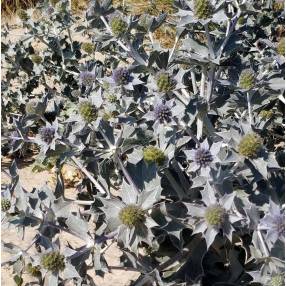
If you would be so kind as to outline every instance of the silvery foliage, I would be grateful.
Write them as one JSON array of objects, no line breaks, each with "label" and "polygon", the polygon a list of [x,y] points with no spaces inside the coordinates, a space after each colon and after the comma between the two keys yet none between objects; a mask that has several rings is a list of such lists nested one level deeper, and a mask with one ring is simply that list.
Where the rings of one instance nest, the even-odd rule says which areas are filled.
[{"label": "silvery foliage", "polygon": [[[56,188],[52,190],[47,185],[28,193],[20,184],[15,160],[10,167],[11,183],[2,189],[2,199],[10,199],[11,205],[8,211],[2,213],[2,227],[14,227],[25,237],[25,230],[31,227],[38,232],[28,249],[21,249],[21,243],[3,243],[3,249],[11,254],[11,259],[2,263],[13,265],[14,274],[20,277],[24,272],[28,263],[40,267],[39,285],[61,285],[66,281],[72,281],[73,285],[95,285],[88,273],[92,271],[101,276],[115,267],[129,267],[141,273],[133,285],[253,285],[266,285],[274,275],[284,273],[284,200],[283,151],[278,143],[283,141],[284,57],[277,53],[277,27],[284,25],[284,12],[272,10],[273,1],[213,1],[214,16],[204,20],[194,18],[193,1],[175,1],[176,13],[170,18],[164,13],[157,16],[146,16],[143,28],[139,16],[131,16],[120,9],[115,10],[110,1],[92,1],[84,19],[70,13],[69,3],[62,0],[53,9],[47,1],[38,5],[42,15],[37,20],[33,16],[34,10],[27,10],[29,20],[22,22],[26,37],[14,43],[9,40],[9,26],[2,28],[3,75],[2,84],[2,112],[3,146],[9,146],[9,152],[14,154],[35,143],[40,150],[36,161],[44,164],[51,158],[56,158],[55,165],[58,171]],[[86,176],[77,190],[78,201],[67,199],[60,167],[65,161],[73,161]],[[255,157],[247,158],[238,153],[238,145],[243,135],[254,132],[263,137],[263,147]],[[164,49],[152,38],[152,33],[167,21],[177,29],[174,49]],[[53,249],[64,255],[65,270],[49,272],[41,267],[41,257]],[[119,212],[129,204],[140,208],[145,216],[133,227],[124,225]],[[214,227],[207,225],[205,211],[211,205],[221,206],[226,212],[225,222]],[[144,162],[144,148],[152,144],[163,151],[166,158],[163,165]],[[122,251],[121,265],[108,265],[105,259],[105,250],[111,242],[116,242]],[[242,70],[251,68],[255,73],[256,85],[249,90],[239,88],[239,76]],[[113,18],[120,16],[128,25],[128,30],[120,37],[113,36],[109,23]],[[87,122],[79,113],[79,104],[85,100],[95,107],[96,115]],[[104,55],[100,61],[96,52],[90,55],[82,51],[76,35],[81,35],[94,45],[95,51]],[[66,232],[84,241],[83,247],[75,248],[60,241],[60,234]],[[157,85],[158,75],[168,73],[172,84],[166,92],[159,91]],[[45,47],[40,53],[42,61],[34,64],[30,58],[35,52],[33,45],[36,41]],[[261,110],[273,110],[272,118],[261,118]],[[25,112],[30,101],[36,106],[34,112]],[[198,32],[205,35],[204,44],[196,37]]]}]

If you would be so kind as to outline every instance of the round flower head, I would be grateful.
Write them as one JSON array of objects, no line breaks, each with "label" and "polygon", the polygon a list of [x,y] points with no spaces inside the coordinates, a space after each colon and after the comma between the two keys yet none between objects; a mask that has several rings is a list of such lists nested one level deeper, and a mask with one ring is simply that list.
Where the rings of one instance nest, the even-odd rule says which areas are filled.
[{"label": "round flower head", "polygon": [[168,73],[160,73],[158,77],[157,78],[157,86],[159,91],[162,92],[166,92],[170,91],[173,87],[173,83],[172,79]]},{"label": "round flower head", "polygon": [[282,37],[278,43],[277,47],[277,51],[279,55],[284,56],[285,54],[285,39],[283,36],[283,39]]},{"label": "round flower head", "polygon": [[11,203],[9,199],[3,198],[1,200],[1,210],[4,212],[8,211],[10,209],[11,205]]},{"label": "round flower head", "polygon": [[213,14],[213,10],[214,10],[212,5],[209,0],[194,0],[194,13],[197,18],[203,20],[210,18]]},{"label": "round flower head", "polygon": [[271,110],[262,110],[259,114],[260,117],[265,120],[268,119],[270,119],[273,115],[273,111]]},{"label": "round flower head", "polygon": [[127,31],[128,26],[126,22],[122,19],[119,17],[114,17],[111,21],[111,29],[112,31],[115,36],[120,36]]},{"label": "round flower head", "polygon": [[97,118],[97,110],[95,106],[90,102],[86,101],[84,101],[80,103],[79,108],[79,113],[83,120],[89,123],[93,121]]},{"label": "round flower head", "polygon": [[91,54],[94,52],[95,48],[94,44],[87,42],[81,44],[81,49],[86,52],[86,53]]},{"label": "round flower head", "polygon": [[172,113],[170,107],[163,102],[157,105],[156,105],[154,110],[155,120],[159,120],[161,124],[162,123],[166,122],[168,123],[170,122],[172,117]]},{"label": "round flower head", "polygon": [[284,0],[275,0],[273,4],[273,10],[276,12],[278,12],[282,10],[283,12],[284,8]]},{"label": "round flower head", "polygon": [[59,0],[51,0],[49,1],[52,6],[56,6],[57,3],[61,1]]},{"label": "round flower head", "polygon": [[41,102],[36,99],[34,99],[27,102],[25,109],[26,113],[29,114],[36,114],[41,115],[43,114],[45,110],[45,106],[44,103]]},{"label": "round flower head", "polygon": [[210,226],[219,227],[224,223],[225,218],[226,214],[224,209],[220,206],[218,205],[214,205],[206,208],[205,213],[205,217],[206,221]]},{"label": "round flower head", "polygon": [[49,127],[45,126],[47,127],[41,127],[39,130],[39,134],[42,141],[48,144],[50,144],[54,138],[55,137],[55,133],[56,131],[54,127]]},{"label": "round flower head", "polygon": [[41,266],[32,266],[32,265],[30,262],[27,266],[27,271],[31,276],[35,277],[39,277],[41,276],[40,267]]},{"label": "round flower head", "polygon": [[114,81],[117,85],[127,85],[131,80],[132,82],[132,78],[128,69],[124,68],[118,68],[112,71],[112,77]]},{"label": "round flower head", "polygon": [[145,214],[144,210],[139,207],[135,205],[128,205],[121,209],[121,210],[119,213],[119,217],[122,223],[130,228],[137,226],[139,224],[144,222],[145,218]]},{"label": "round flower head", "polygon": [[210,165],[210,164],[213,160],[213,157],[210,151],[210,150],[203,148],[199,148],[195,151],[194,158],[195,163],[201,167],[205,167],[204,168]]},{"label": "round flower head", "polygon": [[144,148],[143,153],[143,157],[145,162],[150,163],[154,163],[154,162],[158,164],[159,165],[163,165],[163,164],[165,160],[165,155],[163,151],[158,148],[153,146],[149,146],[149,147]]},{"label": "round flower head", "polygon": [[92,72],[87,71],[83,71],[81,72],[80,73],[80,80],[82,85],[87,86],[92,86],[93,82],[94,84],[95,78],[96,78],[94,73]]},{"label": "round flower head", "polygon": [[261,149],[263,145],[262,139],[256,134],[254,133],[248,133],[250,134],[246,134],[241,140],[238,146],[238,151],[240,155],[250,158],[254,158],[257,157],[258,153]]},{"label": "round flower head", "polygon": [[255,76],[254,72],[250,69],[246,69],[241,72],[239,79],[239,86],[243,89],[250,89],[254,87],[255,83]]},{"label": "round flower head", "polygon": [[42,57],[38,55],[34,54],[32,56],[31,54],[31,59],[33,63],[38,64],[40,64],[42,61]]},{"label": "round flower head", "polygon": [[277,274],[273,276],[270,281],[270,286],[284,286],[285,284],[285,279],[284,274]]},{"label": "round flower head", "polygon": [[43,255],[41,262],[42,266],[46,269],[50,271],[56,272],[63,271],[65,267],[65,264],[64,259],[65,259],[64,255],[61,255],[58,251],[54,251]]}]

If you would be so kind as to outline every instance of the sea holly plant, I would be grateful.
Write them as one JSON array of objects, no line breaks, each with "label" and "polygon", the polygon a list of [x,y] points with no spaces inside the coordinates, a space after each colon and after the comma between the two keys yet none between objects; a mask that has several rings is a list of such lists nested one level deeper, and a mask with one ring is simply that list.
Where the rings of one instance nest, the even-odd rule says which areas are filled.
[{"label": "sea holly plant", "polygon": [[[42,0],[36,7],[18,12],[18,23],[23,30],[23,36],[12,41],[10,36],[14,31],[10,24],[2,26],[2,153],[5,158],[4,170],[12,182],[3,184],[1,198],[2,230],[16,229],[22,239],[17,242],[3,240],[3,251],[9,252],[9,258],[1,263],[13,267],[13,276],[16,283],[44,285],[96,285],[92,277],[119,269],[136,271],[139,275],[128,285],[260,285],[281,285],[284,281],[285,206],[284,201],[284,127],[285,17],[283,1],[202,0],[176,1],[155,0],[151,3],[128,1],[90,1],[87,9],[81,14],[75,13],[68,0]],[[21,172],[17,169],[33,161],[32,170],[51,172],[46,184],[26,189],[21,185]],[[121,256],[119,265],[110,264],[106,250],[112,245],[120,249]],[[30,229],[37,232],[27,248],[20,244]],[[63,240],[64,232],[81,241],[79,248]],[[36,281],[25,281],[26,273]],[[68,164],[72,166],[74,175],[67,171]]]}]

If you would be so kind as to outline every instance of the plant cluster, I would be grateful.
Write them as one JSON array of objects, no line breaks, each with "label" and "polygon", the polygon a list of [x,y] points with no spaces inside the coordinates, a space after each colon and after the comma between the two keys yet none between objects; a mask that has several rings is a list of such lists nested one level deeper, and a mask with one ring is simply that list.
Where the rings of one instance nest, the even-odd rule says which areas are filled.
[{"label": "plant cluster", "polygon": [[[97,0],[91,1],[83,16],[74,13],[69,0],[43,1],[35,8],[18,12],[26,35],[18,41],[11,41],[9,24],[2,28],[2,154],[13,158],[10,168],[11,183],[2,188],[2,229],[16,227],[25,240],[25,229],[32,227],[38,232],[27,249],[22,249],[20,243],[3,243],[3,250],[11,253],[11,258],[1,264],[13,265],[14,279],[19,285],[23,283],[22,275],[26,273],[38,280],[37,285],[95,285],[89,273],[103,276],[114,268],[131,269],[141,273],[132,286],[149,285],[171,286],[188,285],[216,286],[223,285],[284,285],[284,244],[285,240],[284,183],[284,81],[285,63],[284,8],[280,1],[206,0],[160,0],[148,2]],[[29,150],[34,150],[33,171],[50,170],[53,175],[52,183],[28,192],[20,183],[17,167],[20,158],[29,156]],[[109,265],[105,258],[105,250],[115,242],[122,252],[120,265]],[[82,240],[85,245],[78,247],[62,243],[60,235],[66,232]],[[67,186],[73,187],[77,197],[73,200],[66,197]]]}]

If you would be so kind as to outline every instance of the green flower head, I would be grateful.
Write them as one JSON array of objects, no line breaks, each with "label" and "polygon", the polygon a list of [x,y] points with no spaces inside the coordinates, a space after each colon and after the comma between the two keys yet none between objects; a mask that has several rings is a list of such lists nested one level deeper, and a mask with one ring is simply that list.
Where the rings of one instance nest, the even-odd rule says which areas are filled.
[{"label": "green flower head", "polygon": [[209,0],[194,0],[194,13],[197,18],[203,20],[207,19],[212,17],[214,8],[213,7]]},{"label": "green flower head", "polygon": [[225,209],[217,205],[213,205],[215,206],[210,206],[206,209],[205,214],[205,219],[208,225],[212,226],[219,227],[224,223],[226,215]]},{"label": "green flower head", "polygon": [[171,78],[169,74],[167,73],[160,73],[157,79],[157,86],[160,92],[167,92],[171,90],[173,86],[173,83]]},{"label": "green flower head", "polygon": [[285,54],[285,38],[283,38],[285,37],[281,38],[279,42],[278,41],[277,50],[278,54],[284,56]]},{"label": "green flower head", "polygon": [[42,57],[38,55],[34,54],[32,56],[31,54],[31,59],[33,63],[40,64],[42,61]]},{"label": "green flower head", "polygon": [[254,133],[249,133],[251,134],[246,134],[241,140],[238,146],[238,150],[239,154],[246,157],[253,158],[257,157],[258,152],[261,150],[263,142],[262,141],[261,137]]},{"label": "green flower head", "polygon": [[284,274],[276,274],[278,275],[274,275],[271,279],[270,282],[270,286],[284,286],[285,284],[285,279]]},{"label": "green flower head", "polygon": [[120,211],[119,216],[120,219],[122,223],[130,228],[134,227],[143,222],[144,222],[145,218],[145,214],[144,210],[139,207],[135,205],[127,205]]},{"label": "green flower head", "polygon": [[95,106],[91,103],[87,101],[83,101],[85,102],[81,102],[79,106],[79,113],[83,120],[89,123],[93,121],[97,118],[97,111]]},{"label": "green flower head", "polygon": [[27,271],[31,276],[35,277],[39,277],[41,276],[40,267],[41,266],[32,266],[32,265],[30,262],[27,266]]},{"label": "green flower head", "polygon": [[158,164],[159,165],[163,165],[164,162],[166,157],[165,156],[164,152],[158,148],[153,146],[147,146],[143,151],[143,157],[145,161],[145,162],[150,163],[154,163],[154,162]]},{"label": "green flower head", "polygon": [[254,87],[255,83],[255,76],[254,72],[250,69],[247,69],[242,71],[240,76],[239,79],[239,86],[243,89],[250,89]]},{"label": "green flower head", "polygon": [[111,21],[111,29],[114,35],[116,36],[120,36],[127,31],[128,26],[126,22],[120,18],[118,17],[114,17]]},{"label": "green flower head", "polygon": [[65,267],[65,264],[64,259],[65,259],[64,255],[61,255],[58,251],[54,251],[47,254],[45,254],[42,258],[41,263],[44,268],[50,271],[56,272],[63,271]]},{"label": "green flower head", "polygon": [[4,212],[8,211],[10,209],[11,205],[11,203],[9,199],[2,198],[1,201],[1,210]]},{"label": "green flower head", "polygon": [[81,44],[81,49],[85,52],[89,54],[92,54],[94,52],[95,48],[94,44],[87,42]]},{"label": "green flower head", "polygon": [[271,110],[264,110],[260,111],[259,115],[262,119],[267,120],[265,119],[270,119],[273,115],[273,111]]}]

